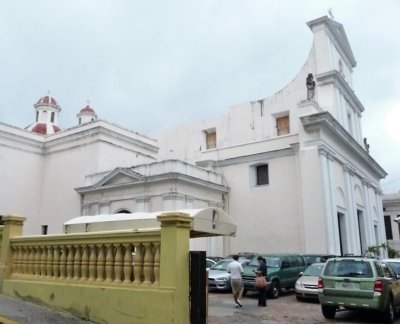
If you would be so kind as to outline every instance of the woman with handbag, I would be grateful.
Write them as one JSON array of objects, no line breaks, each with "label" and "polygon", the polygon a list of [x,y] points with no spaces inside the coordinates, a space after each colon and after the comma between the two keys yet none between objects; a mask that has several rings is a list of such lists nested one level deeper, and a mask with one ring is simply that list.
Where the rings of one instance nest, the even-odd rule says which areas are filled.
[{"label": "woman with handbag", "polygon": [[266,259],[261,256],[257,258],[259,265],[256,272],[256,289],[257,289],[259,293],[258,300],[258,306],[262,307],[266,307],[267,306],[266,301],[266,286],[267,282],[266,280],[267,272]]}]

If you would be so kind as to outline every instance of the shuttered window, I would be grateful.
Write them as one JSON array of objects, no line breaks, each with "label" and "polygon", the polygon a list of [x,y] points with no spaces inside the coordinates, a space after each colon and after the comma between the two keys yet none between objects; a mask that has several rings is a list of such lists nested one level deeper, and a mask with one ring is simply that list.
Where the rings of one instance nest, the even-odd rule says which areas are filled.
[{"label": "shuttered window", "polygon": [[209,131],[211,132],[206,132],[206,149],[212,149],[216,148],[216,131]]},{"label": "shuttered window", "polygon": [[288,134],[290,133],[289,116],[286,116],[277,118],[276,119],[277,135],[279,136]]}]

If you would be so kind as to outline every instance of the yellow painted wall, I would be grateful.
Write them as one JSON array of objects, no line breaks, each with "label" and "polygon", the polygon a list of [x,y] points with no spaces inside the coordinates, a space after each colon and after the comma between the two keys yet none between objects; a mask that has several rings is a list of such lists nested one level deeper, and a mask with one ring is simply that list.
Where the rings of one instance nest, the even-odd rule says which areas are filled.
[{"label": "yellow painted wall", "polygon": [[5,280],[3,284],[3,293],[7,295],[35,303],[45,305],[55,309],[67,312],[79,317],[98,323],[139,324],[167,323],[186,324],[179,314],[170,311],[174,309],[175,293],[174,289],[126,288],[86,285],[78,285],[62,283],[34,282],[19,280]]}]

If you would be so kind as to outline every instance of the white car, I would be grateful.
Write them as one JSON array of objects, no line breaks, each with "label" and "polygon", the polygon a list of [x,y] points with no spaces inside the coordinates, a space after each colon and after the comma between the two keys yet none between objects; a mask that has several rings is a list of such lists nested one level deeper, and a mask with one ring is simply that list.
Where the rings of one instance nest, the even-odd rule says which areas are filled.
[{"label": "white car", "polygon": [[[214,265],[209,269],[208,278],[208,284],[209,290],[230,290],[231,288],[230,275],[227,271],[228,265],[234,260],[231,258],[221,260]],[[252,261],[245,258],[239,258],[239,262],[244,266]]]},{"label": "white car", "polygon": [[318,281],[319,277],[322,273],[325,263],[314,263],[309,266],[301,275],[296,282],[295,287],[295,292],[297,300],[310,299],[318,299]]},{"label": "white car", "polygon": [[393,259],[388,259],[380,260],[391,267],[392,269],[396,274],[399,278],[400,272],[400,258],[391,258]]}]

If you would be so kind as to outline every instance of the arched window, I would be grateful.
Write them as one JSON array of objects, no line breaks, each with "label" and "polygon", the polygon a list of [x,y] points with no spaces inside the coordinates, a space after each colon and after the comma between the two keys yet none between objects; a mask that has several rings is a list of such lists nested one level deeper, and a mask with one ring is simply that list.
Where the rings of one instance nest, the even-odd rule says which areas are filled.
[{"label": "arched window", "polygon": [[53,112],[51,112],[51,122],[54,123],[55,115],[55,113]]},{"label": "arched window", "polygon": [[120,214],[121,213],[127,214],[130,214],[131,212],[125,209],[121,209],[123,210],[120,210],[116,213]]}]

